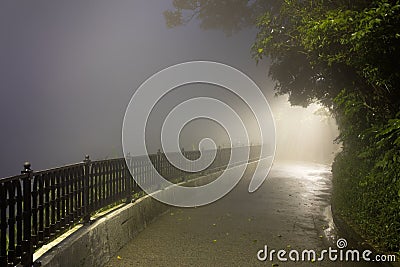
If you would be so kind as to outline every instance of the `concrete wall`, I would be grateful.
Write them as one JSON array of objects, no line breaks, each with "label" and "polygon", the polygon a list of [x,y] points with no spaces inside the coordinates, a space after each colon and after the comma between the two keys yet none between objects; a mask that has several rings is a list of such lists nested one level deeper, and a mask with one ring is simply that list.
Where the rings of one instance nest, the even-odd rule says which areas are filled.
[{"label": "concrete wall", "polygon": [[[117,252],[120,249],[147,227],[151,222],[171,207],[158,201],[147,195],[130,204],[128,204],[96,220],[92,225],[84,226],[40,257],[37,261],[43,266],[94,266],[102,266],[110,260]],[[181,183],[187,186],[196,186],[208,183],[218,177],[221,173],[214,173],[187,182]]]}]

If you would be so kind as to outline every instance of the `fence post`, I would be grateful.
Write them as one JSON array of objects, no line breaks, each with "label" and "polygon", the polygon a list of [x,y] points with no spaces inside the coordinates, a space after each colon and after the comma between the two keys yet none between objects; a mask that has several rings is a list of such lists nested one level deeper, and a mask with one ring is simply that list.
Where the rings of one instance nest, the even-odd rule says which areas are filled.
[{"label": "fence post", "polygon": [[32,208],[31,205],[31,181],[33,176],[32,174],[31,165],[29,162],[25,162],[23,171],[21,171],[21,174],[28,174],[23,180],[23,225],[24,229],[23,242],[23,251],[24,253],[22,257],[21,262],[23,266],[32,266],[33,260],[33,250],[32,243],[31,228],[32,230],[31,221]]},{"label": "fence post", "polygon": [[128,204],[132,202],[132,193],[134,189],[135,185],[133,174],[130,173],[133,172],[132,162],[132,158],[130,152],[128,152],[125,158],[126,160],[126,165],[127,169],[125,173],[125,187],[126,193],[125,191],[126,196],[126,200],[125,203]]},{"label": "fence post", "polygon": [[90,168],[91,161],[89,155],[86,155],[84,161],[83,160],[84,165],[84,169],[83,186],[84,187],[83,194],[84,213],[83,220],[84,224],[90,224],[90,216],[91,212],[90,208],[89,191]]}]

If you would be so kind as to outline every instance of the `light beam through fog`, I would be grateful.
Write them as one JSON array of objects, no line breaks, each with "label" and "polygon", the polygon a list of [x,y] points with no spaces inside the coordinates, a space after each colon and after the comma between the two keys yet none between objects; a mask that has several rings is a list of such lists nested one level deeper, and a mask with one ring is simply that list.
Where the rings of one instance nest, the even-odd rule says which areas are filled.
[{"label": "light beam through fog", "polygon": [[329,163],[333,161],[334,156],[339,150],[341,145],[334,142],[339,133],[337,127],[335,120],[331,117],[327,110],[318,104],[313,104],[306,108],[290,106],[285,97],[279,97],[275,103],[273,109],[276,126],[277,136],[277,143],[276,160],[279,161],[310,161],[322,163]]}]

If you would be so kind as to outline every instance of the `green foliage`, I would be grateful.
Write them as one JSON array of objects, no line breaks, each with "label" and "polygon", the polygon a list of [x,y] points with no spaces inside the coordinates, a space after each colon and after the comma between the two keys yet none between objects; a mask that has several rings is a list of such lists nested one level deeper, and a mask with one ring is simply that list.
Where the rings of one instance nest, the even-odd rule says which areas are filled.
[{"label": "green foliage", "polygon": [[349,218],[359,226],[365,236],[371,240],[383,250],[399,252],[400,236],[400,162],[400,119],[398,114],[397,119],[392,119],[385,125],[379,128],[377,126],[371,133],[375,134],[370,138],[375,142],[371,142],[369,146],[362,147],[355,150],[345,150],[337,156],[333,165],[334,179],[334,204]]},{"label": "green foliage", "polygon": [[343,63],[354,68],[359,75],[372,85],[387,90],[398,90],[398,73],[392,71],[398,66],[400,38],[398,28],[400,21],[400,5],[397,3],[391,4],[387,1],[376,1],[374,4],[363,9],[357,10],[343,10],[342,7],[330,10],[322,17],[315,16],[315,17],[306,18],[299,29],[302,44],[307,51],[311,53],[320,60],[331,66],[335,63]]},{"label": "green foliage", "polygon": [[276,89],[278,94],[289,94],[290,103],[305,106],[314,101],[322,103],[335,115],[340,131],[338,139],[343,145],[343,151],[337,156],[333,165],[334,183],[334,201],[336,206],[355,223],[372,242],[384,250],[399,251],[400,237],[400,115],[400,72],[399,68],[400,56],[400,6],[398,1],[381,0],[369,2],[362,1],[340,2],[284,0],[279,12],[275,14],[267,13],[260,17],[257,24],[260,30],[253,48],[253,56],[258,60],[267,55],[273,63],[268,73],[277,82]]}]

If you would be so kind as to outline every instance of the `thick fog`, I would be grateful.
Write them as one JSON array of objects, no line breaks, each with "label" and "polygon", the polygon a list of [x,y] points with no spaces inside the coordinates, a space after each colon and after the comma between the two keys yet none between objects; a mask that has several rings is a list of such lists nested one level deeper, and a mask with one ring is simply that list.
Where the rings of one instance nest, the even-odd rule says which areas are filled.
[{"label": "thick fog", "polygon": [[[257,83],[270,103],[276,121],[277,131],[277,157],[281,159],[308,160],[329,160],[337,148],[331,144],[338,133],[333,119],[314,115],[315,106],[306,109],[290,107],[285,97],[274,98],[273,83],[266,77],[268,61],[257,64],[251,57],[250,49],[255,37],[256,29],[246,29],[230,37],[218,30],[201,31],[195,21],[186,26],[170,29],[166,27],[162,12],[169,8],[170,1],[121,0],[111,1],[100,0],[80,1],[18,1],[4,0],[0,5],[0,177],[19,174],[24,161],[30,161],[34,170],[54,167],[81,161],[87,153],[95,160],[122,156],[121,131],[125,110],[133,93],[148,77],[168,66],[192,60],[209,60],[228,64],[244,72]],[[245,106],[233,96],[226,93],[223,89],[205,85],[194,85],[179,89],[165,98],[154,112],[159,112],[148,126],[149,149],[152,154],[159,145],[159,127],[164,114],[180,101],[193,96],[205,95],[223,99],[238,109],[246,120],[253,143],[257,143],[258,134],[252,118]],[[226,134],[221,127],[210,121],[199,120],[189,123],[182,132],[181,145],[189,150],[197,148],[197,141],[209,135],[221,146],[229,146]]]}]

